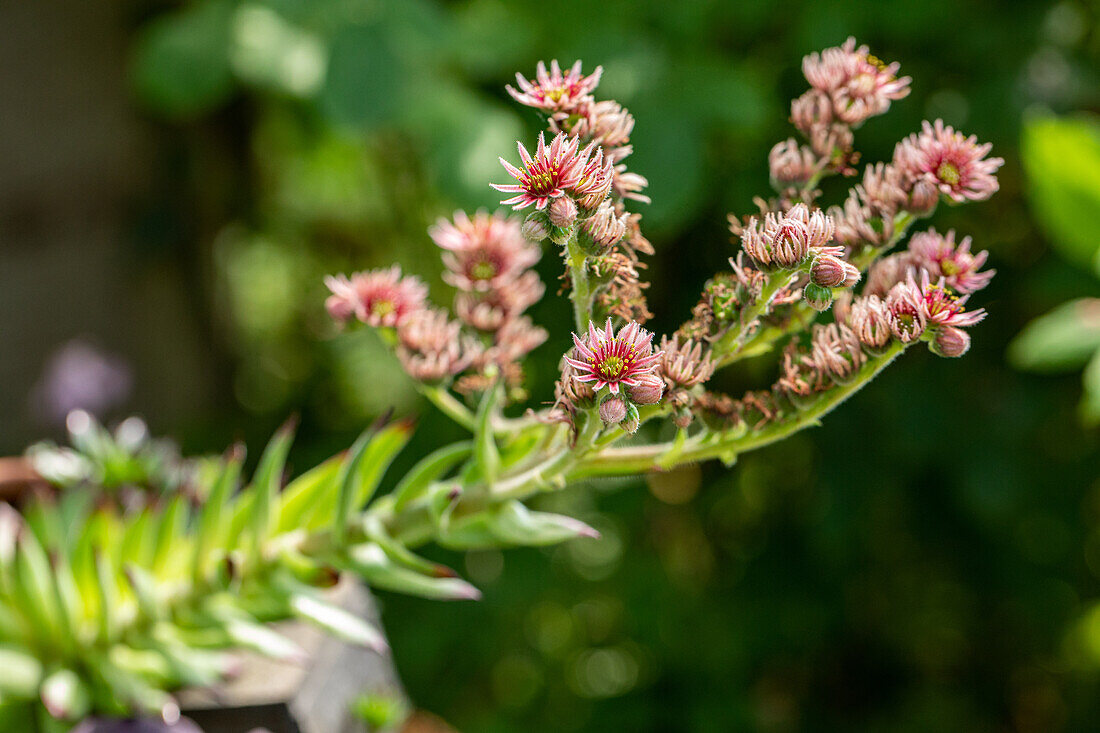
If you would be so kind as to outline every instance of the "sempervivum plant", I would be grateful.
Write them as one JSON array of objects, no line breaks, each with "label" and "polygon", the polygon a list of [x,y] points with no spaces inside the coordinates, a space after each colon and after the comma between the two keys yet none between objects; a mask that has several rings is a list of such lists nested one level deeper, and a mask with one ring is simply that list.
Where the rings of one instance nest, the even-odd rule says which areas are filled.
[{"label": "sempervivum plant", "polygon": [[[992,277],[968,238],[928,229],[892,255],[916,222],[931,215],[941,200],[955,204],[987,198],[996,190],[999,159],[987,157],[989,149],[938,121],[898,144],[892,161],[868,165],[841,205],[823,207],[817,186],[825,175],[857,176],[854,130],[907,95],[910,81],[851,41],[802,62],[811,88],[792,103],[791,119],[804,139],[779,142],[768,157],[775,193],[752,216],[729,218],[741,249],[705,286],[689,318],[676,332],[657,338],[642,326],[649,317],[641,259],[654,251],[639,227],[647,180],[627,168],[634,118],[620,104],[593,97],[602,70],[584,76],[579,62],[563,73],[556,61],[507,91],[543,115],[548,129],[503,167],[510,180],[494,185],[519,215],[459,212],[428,232],[440,248],[454,299],[451,310],[429,303],[424,282],[395,268],[328,278],[327,312],[341,325],[360,323],[376,329],[429,400],[472,433],[470,438],[426,454],[387,494],[375,496],[388,464],[406,441],[411,425],[401,422],[371,428],[346,452],[281,485],[291,430],[281,430],[267,447],[251,480],[241,479],[242,449],[174,471],[172,491],[102,492],[103,466],[131,464],[87,457],[89,445],[110,458],[127,444],[100,431],[93,442],[78,434],[78,451],[38,450],[37,460],[60,488],[29,503],[22,516],[5,512],[0,533],[0,711],[45,711],[56,718],[170,709],[173,687],[215,684],[230,667],[229,652],[244,647],[291,659],[302,652],[264,624],[297,616],[364,645],[384,647],[378,630],[325,602],[318,590],[348,571],[376,587],[443,599],[476,599],[477,589],[412,551],[429,541],[452,548],[549,544],[596,532],[577,519],[528,509],[527,499],[591,477],[644,474],[714,457],[725,462],[811,426],[918,341],[942,356],[961,356],[970,346],[969,328],[985,316],[967,302]],[[532,267],[547,251],[560,256],[575,318],[573,333],[549,333],[524,314],[546,291]],[[547,342],[563,352],[560,378],[542,410],[508,410],[524,398],[524,357]],[[781,348],[775,382],[740,396],[707,389],[717,369]]]}]

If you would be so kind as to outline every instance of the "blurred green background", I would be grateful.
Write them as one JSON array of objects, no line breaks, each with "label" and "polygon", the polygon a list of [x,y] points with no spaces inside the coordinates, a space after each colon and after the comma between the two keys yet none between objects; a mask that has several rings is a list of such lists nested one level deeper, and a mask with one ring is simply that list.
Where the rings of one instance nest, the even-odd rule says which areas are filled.
[{"label": "blurred green background", "polygon": [[[590,520],[605,536],[548,550],[440,555],[486,591],[480,604],[438,604],[384,595],[381,600],[400,672],[414,701],[465,731],[745,730],[944,731],[1091,730],[1100,710],[1100,447],[1099,434],[1079,419],[1080,376],[1030,376],[1008,365],[1005,348],[1026,323],[1070,298],[1100,295],[1100,282],[1086,265],[1098,245],[1099,185],[1083,151],[1100,138],[1088,117],[1077,139],[1051,119],[1100,109],[1098,6],[1095,2],[581,2],[394,0],[39,1],[0,4],[0,411],[0,449],[12,454],[34,439],[57,435],[67,407],[89,406],[108,419],[136,411],[192,451],[215,451],[237,436],[256,447],[290,411],[304,419],[293,459],[300,469],[332,453],[387,407],[422,419],[401,466],[460,432],[426,407],[371,333],[336,334],[324,315],[322,274],[398,262],[431,281],[438,302],[450,301],[426,227],[456,207],[495,206],[499,155],[513,156],[515,139],[532,140],[540,123],[508,100],[502,85],[550,57],[606,68],[598,96],[617,98],[637,116],[632,167],[652,183],[642,226],[658,248],[649,271],[653,329],[669,332],[686,318],[704,280],[735,253],[725,228],[725,212],[747,213],[767,185],[767,149],[789,134],[789,100],[804,89],[800,57],[853,35],[914,78],[912,95],[856,134],[866,162],[889,158],[895,142],[936,116],[989,142],[1006,161],[993,201],[937,212],[934,225],[972,235],[1000,273],[980,301],[990,312],[967,358],[953,362],[915,351],[816,429],[744,458],[730,471],[711,465],[659,479],[603,483],[546,499]],[[555,334],[529,364],[532,401],[548,399],[570,322],[567,304],[549,296],[532,314]],[[730,391],[770,383],[772,363],[767,359],[713,382]],[[538,268],[553,283],[560,263],[549,253]],[[832,181],[826,193],[839,202],[844,184]]]}]

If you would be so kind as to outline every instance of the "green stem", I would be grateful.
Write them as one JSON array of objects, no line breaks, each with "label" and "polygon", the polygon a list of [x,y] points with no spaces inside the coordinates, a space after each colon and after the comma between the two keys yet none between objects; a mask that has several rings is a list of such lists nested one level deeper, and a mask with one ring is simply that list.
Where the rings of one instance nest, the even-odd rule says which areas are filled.
[{"label": "green stem", "polygon": [[[581,460],[576,468],[570,471],[566,478],[571,481],[598,476],[620,475],[665,470],[688,463],[714,458],[722,458],[729,461],[741,453],[779,441],[794,433],[819,423],[820,419],[865,385],[895,359],[906,347],[899,342],[895,342],[880,356],[870,358],[847,384],[839,385],[821,394],[812,403],[794,411],[788,416],[767,424],[759,430],[724,434],[701,435],[683,441],[672,461],[667,460],[671,452],[677,449],[676,440],[651,445],[606,449]],[[664,456],[666,461],[658,462]]]},{"label": "green stem", "polygon": [[457,399],[444,387],[434,385],[418,384],[418,390],[442,412],[468,430],[473,431],[476,426],[476,419],[474,413]]},{"label": "green stem", "polygon": [[[793,333],[807,328],[819,315],[803,301],[791,306],[791,315],[788,321],[781,325],[758,329],[755,333],[737,348],[735,342],[744,327],[744,318],[740,327],[733,329],[715,343],[714,352],[720,368],[741,360],[769,352],[776,342]],[[895,233],[883,247],[867,247],[850,257],[850,262],[862,272],[866,272],[875,261],[895,247],[905,236],[917,218],[907,212],[901,212],[894,218]]]},{"label": "green stem", "polygon": [[740,311],[738,321],[712,345],[713,356],[723,365],[735,359],[754,323],[768,312],[771,302],[780,289],[789,284],[795,273],[790,270],[779,270],[769,273],[759,296],[749,305]]},{"label": "green stem", "polygon": [[593,295],[590,281],[586,266],[586,256],[580,246],[575,233],[566,243],[566,261],[569,271],[572,288],[570,298],[573,304],[576,331],[579,335],[586,332],[592,316],[591,312]]}]

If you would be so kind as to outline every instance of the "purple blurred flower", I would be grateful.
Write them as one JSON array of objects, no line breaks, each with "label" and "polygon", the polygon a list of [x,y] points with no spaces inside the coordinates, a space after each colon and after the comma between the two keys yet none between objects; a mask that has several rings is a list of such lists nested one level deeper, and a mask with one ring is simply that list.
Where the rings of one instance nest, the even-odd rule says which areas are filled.
[{"label": "purple blurred flower", "polygon": [[37,383],[32,389],[30,400],[33,412],[44,422],[57,425],[63,424],[67,415],[72,411],[81,409],[93,414],[101,415],[126,401],[132,390],[133,378],[130,366],[122,357],[102,351],[87,341],[75,339],[62,346],[50,356]]}]

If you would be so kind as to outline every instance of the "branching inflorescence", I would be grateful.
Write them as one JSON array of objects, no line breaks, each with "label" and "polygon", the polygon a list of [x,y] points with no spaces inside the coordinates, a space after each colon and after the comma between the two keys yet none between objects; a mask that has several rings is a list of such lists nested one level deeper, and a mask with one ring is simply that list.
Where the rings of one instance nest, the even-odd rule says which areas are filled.
[{"label": "branching inflorescence", "polygon": [[[236,494],[240,456],[217,460],[197,486],[202,505],[159,498],[145,505],[146,523],[187,548],[166,558],[153,539],[129,559],[108,546],[111,530],[128,509],[107,504],[74,515],[70,536],[52,529],[0,532],[0,640],[13,645],[5,652],[50,660],[33,669],[21,691],[39,691],[48,708],[71,714],[74,679],[90,691],[93,709],[159,705],[164,699],[148,690],[207,683],[221,668],[221,656],[186,657],[192,640],[203,633],[219,648],[249,645],[284,654],[289,648],[255,628],[256,621],[298,614],[365,643],[380,644],[372,630],[325,608],[312,590],[346,569],[376,586],[440,598],[474,598],[476,590],[409,549],[430,541],[454,548],[551,543],[596,533],[577,519],[531,511],[524,500],[590,477],[643,474],[716,457],[731,465],[739,455],[812,426],[917,341],[941,356],[962,356],[970,346],[969,328],[986,315],[967,303],[993,276],[969,238],[930,230],[913,234],[904,250],[893,253],[918,220],[929,217],[939,204],[983,200],[996,192],[1000,159],[988,157],[989,148],[937,121],[899,143],[890,162],[867,165],[841,205],[821,206],[818,185],[825,176],[858,176],[854,131],[908,94],[910,80],[851,40],[803,60],[810,89],[792,103],[791,120],[803,138],[777,143],[768,157],[774,196],[756,199],[757,214],[729,219],[741,250],[705,285],[688,321],[660,340],[642,327],[648,317],[642,257],[654,253],[633,207],[646,203],[646,179],[628,169],[634,117],[618,103],[593,97],[602,72],[539,64],[533,81],[518,75],[511,97],[545,116],[533,153],[519,142],[518,161],[501,160],[507,180],[493,185],[518,214],[458,213],[430,229],[455,293],[451,310],[430,304],[424,282],[395,268],[328,278],[327,312],[342,325],[360,322],[376,329],[429,400],[473,435],[424,457],[389,493],[374,499],[374,490],[409,429],[403,422],[368,431],[351,450],[277,490],[289,435],[276,436],[251,484]],[[546,290],[533,268],[546,251],[559,253],[574,314],[573,335],[547,333],[525,314]],[[507,405],[525,400],[523,361],[547,341],[564,352],[553,398],[544,409],[508,416]],[[738,397],[706,389],[717,370],[781,347],[775,383]],[[75,574],[77,593],[50,594],[46,626],[24,616],[21,600],[40,591],[47,555],[60,559],[56,575]],[[154,678],[134,660],[137,650],[168,659]],[[645,423],[668,424],[669,440],[657,440]],[[63,670],[63,683],[41,679],[52,670]]]}]

